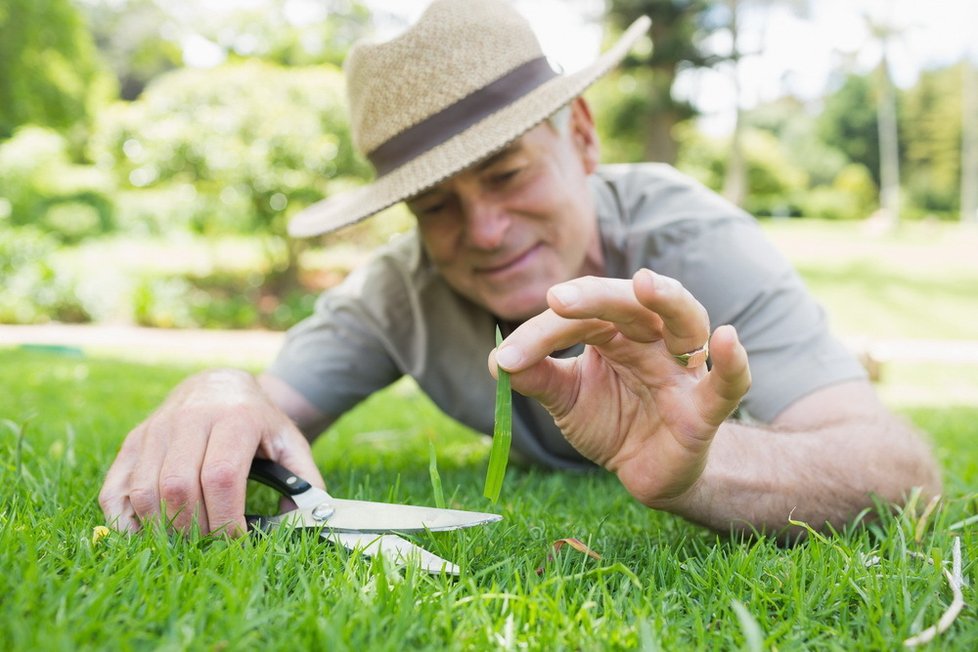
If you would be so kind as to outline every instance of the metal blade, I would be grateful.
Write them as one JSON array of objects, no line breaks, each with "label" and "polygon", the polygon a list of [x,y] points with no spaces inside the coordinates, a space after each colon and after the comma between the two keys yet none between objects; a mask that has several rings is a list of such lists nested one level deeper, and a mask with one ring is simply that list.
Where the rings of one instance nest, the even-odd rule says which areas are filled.
[{"label": "metal blade", "polygon": [[456,565],[396,535],[369,534],[342,532],[323,530],[322,536],[328,540],[341,545],[352,551],[371,557],[380,555],[395,563],[402,564],[416,564],[428,573],[437,574],[446,573],[457,577],[461,572]]},{"label": "metal blade", "polygon": [[417,506],[331,498],[327,502],[310,509],[296,510],[303,513],[302,521],[307,526],[323,525],[331,530],[373,533],[398,532],[413,533],[428,531],[445,531],[481,525],[501,520],[501,516],[495,514]]}]

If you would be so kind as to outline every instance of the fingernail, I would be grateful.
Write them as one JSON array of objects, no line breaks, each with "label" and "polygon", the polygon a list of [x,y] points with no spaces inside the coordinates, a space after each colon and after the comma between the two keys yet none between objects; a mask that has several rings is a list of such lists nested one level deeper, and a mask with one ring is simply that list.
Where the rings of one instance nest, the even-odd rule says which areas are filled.
[{"label": "fingernail", "polygon": [[512,345],[504,346],[497,350],[496,359],[497,364],[505,369],[509,369],[517,366],[520,362],[522,358],[522,353]]},{"label": "fingernail", "polygon": [[581,297],[581,293],[579,289],[573,285],[564,284],[555,286],[551,289],[552,295],[561,302],[564,306],[569,307],[576,303]]}]

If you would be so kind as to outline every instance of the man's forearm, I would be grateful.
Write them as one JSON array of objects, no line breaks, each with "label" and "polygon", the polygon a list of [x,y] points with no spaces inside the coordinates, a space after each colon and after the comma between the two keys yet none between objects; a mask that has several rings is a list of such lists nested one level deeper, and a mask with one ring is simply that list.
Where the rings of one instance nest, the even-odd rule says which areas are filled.
[{"label": "man's forearm", "polygon": [[690,490],[670,504],[661,507],[719,531],[747,531],[758,530],[789,537],[797,533],[788,530],[788,518],[804,522],[822,530],[827,523],[839,528],[853,519],[863,509],[873,504],[873,495],[889,503],[902,503],[914,487],[921,487],[928,496],[941,492],[939,475],[928,446],[912,429],[890,414],[883,413],[864,418],[852,418],[802,431],[777,430],[729,422],[722,425],[715,438],[703,473]]},{"label": "man's forearm", "polygon": [[297,391],[285,382],[277,377],[264,372],[256,378],[262,389],[274,404],[291,419],[304,435],[309,442],[313,442],[335,419],[331,416],[326,414],[317,408]]}]

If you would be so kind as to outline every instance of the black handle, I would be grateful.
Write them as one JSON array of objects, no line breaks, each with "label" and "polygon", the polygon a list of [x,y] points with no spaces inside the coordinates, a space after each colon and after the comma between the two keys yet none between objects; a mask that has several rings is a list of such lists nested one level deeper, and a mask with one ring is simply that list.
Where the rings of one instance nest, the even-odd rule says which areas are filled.
[{"label": "black handle", "polygon": [[270,460],[259,458],[254,458],[249,471],[249,478],[266,485],[287,496],[294,496],[305,492],[312,488],[310,484],[284,467]]},{"label": "black handle", "polygon": [[272,529],[273,524],[269,518],[261,515],[245,515],[248,532],[268,532]]}]

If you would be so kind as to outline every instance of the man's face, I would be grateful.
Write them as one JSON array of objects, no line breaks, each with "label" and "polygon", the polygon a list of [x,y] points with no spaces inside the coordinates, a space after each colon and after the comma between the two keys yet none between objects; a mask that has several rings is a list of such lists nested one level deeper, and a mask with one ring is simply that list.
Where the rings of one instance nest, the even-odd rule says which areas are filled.
[{"label": "man's face", "polygon": [[431,260],[452,288],[504,320],[520,322],[546,309],[546,292],[552,285],[584,275],[601,273],[603,266],[594,205],[586,180],[597,164],[597,143],[587,106],[581,101],[574,103],[570,123],[560,134],[549,123],[540,124],[509,147],[407,202],[417,217],[422,240]]}]

